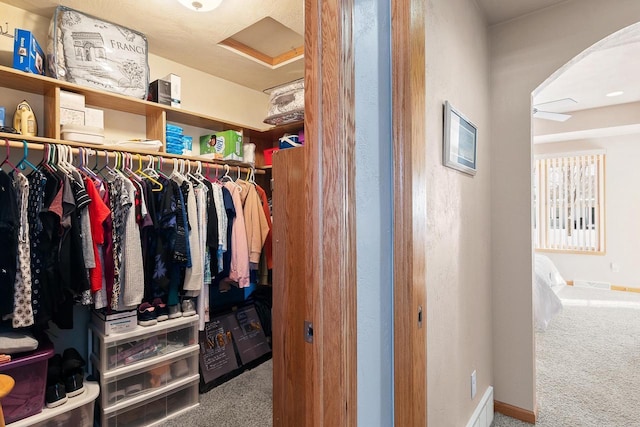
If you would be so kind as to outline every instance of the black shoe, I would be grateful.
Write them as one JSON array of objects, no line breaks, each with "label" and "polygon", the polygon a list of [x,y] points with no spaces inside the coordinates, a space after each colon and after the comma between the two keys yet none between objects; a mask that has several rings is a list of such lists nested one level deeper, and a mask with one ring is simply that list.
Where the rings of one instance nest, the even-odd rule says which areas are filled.
[{"label": "black shoe", "polygon": [[62,379],[64,383],[67,397],[73,397],[79,395],[84,391],[83,382],[85,361],[75,348],[69,348],[64,351],[62,358]]},{"label": "black shoe", "polygon": [[151,326],[157,324],[157,314],[154,307],[147,302],[143,302],[138,308],[137,312],[137,316],[138,324],[142,326]]},{"label": "black shoe", "polygon": [[54,408],[63,404],[67,402],[68,399],[66,394],[65,385],[59,382],[47,386],[45,394],[46,407],[50,408]]},{"label": "black shoe", "polygon": [[167,304],[163,303],[163,301],[159,298],[155,298],[152,303],[156,313],[157,319],[158,322],[167,320],[169,317],[169,310]]},{"label": "black shoe", "polygon": [[65,389],[68,397],[74,397],[80,395],[84,390],[83,382],[84,376],[82,372],[77,372],[72,374],[68,375],[64,378]]},{"label": "black shoe", "polygon": [[48,361],[47,374],[47,386],[45,392],[45,398],[46,406],[50,408],[56,407],[62,405],[67,401],[66,390],[63,382],[62,381],[62,358],[60,354],[56,354]]}]

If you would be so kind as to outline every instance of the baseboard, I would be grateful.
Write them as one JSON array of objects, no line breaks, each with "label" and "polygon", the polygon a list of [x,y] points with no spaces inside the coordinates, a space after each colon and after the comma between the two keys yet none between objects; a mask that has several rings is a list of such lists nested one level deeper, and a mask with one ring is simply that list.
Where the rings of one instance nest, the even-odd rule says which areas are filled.
[{"label": "baseboard", "polygon": [[531,424],[535,424],[537,416],[536,411],[532,411],[521,408],[505,403],[497,401],[494,401],[494,407],[495,411],[505,415]]},{"label": "baseboard", "polygon": [[[636,287],[629,287],[611,284],[610,289],[610,290],[617,291],[622,291],[629,292],[640,293],[640,288]],[[570,280],[569,280],[565,282],[567,283],[567,285],[571,286],[575,286],[574,281]]]},{"label": "baseboard", "polygon": [[490,427],[493,421],[494,416],[493,399],[493,387],[489,386],[486,391],[475,410],[467,424],[467,427]]}]

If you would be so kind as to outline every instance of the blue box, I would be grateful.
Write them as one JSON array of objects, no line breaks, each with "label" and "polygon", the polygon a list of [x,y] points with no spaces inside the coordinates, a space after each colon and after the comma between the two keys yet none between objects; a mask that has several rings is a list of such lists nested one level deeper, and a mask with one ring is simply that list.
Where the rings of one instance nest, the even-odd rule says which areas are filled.
[{"label": "blue box", "polygon": [[16,28],[14,34],[14,44],[13,67],[15,69],[30,72],[36,74],[45,75],[45,57],[43,51],[35,38],[31,32],[26,30]]}]

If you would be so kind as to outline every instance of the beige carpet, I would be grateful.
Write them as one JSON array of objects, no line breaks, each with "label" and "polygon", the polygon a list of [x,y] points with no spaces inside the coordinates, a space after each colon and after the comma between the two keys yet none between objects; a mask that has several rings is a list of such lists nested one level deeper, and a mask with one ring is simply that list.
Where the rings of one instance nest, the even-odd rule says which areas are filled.
[{"label": "beige carpet", "polygon": [[[547,331],[536,333],[538,420],[537,425],[543,427],[640,427],[640,405],[638,401],[640,386],[640,294],[607,290],[567,287],[559,292],[564,307],[562,313],[552,320]],[[493,427],[524,427],[529,425],[496,413]]]},{"label": "beige carpet", "polygon": [[270,427],[272,423],[272,360],[268,360],[252,370],[248,371],[200,396],[200,406],[163,424],[162,427]]}]

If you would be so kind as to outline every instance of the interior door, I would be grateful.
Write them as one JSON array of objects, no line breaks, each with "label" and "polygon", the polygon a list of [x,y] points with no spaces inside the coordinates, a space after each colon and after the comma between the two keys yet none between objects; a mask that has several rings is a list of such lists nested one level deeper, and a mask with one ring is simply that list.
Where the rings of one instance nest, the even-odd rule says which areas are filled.
[{"label": "interior door", "polygon": [[305,355],[310,345],[305,341],[304,324],[306,315],[305,264],[305,198],[304,147],[281,150],[274,153],[272,174],[274,182],[273,191],[273,240],[274,248],[272,320],[273,326],[273,427],[305,426],[310,421],[307,416],[306,397],[310,390],[308,383],[310,358]]}]

